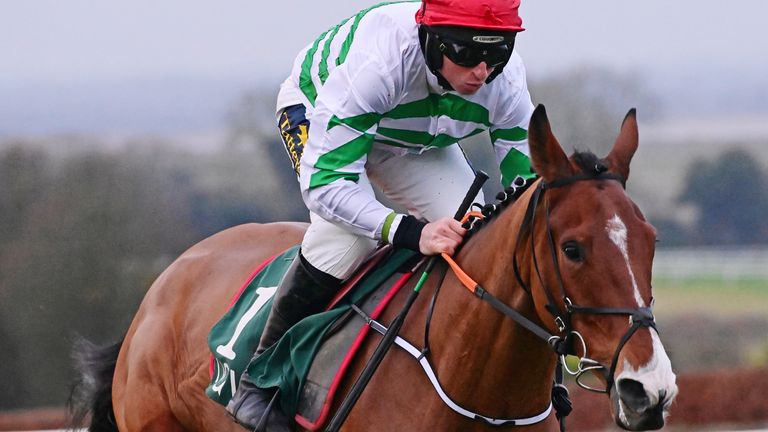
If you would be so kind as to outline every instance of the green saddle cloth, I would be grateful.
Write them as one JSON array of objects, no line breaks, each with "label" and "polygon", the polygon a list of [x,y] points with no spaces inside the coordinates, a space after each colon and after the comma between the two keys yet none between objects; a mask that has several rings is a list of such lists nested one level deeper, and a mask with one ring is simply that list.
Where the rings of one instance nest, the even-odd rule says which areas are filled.
[{"label": "green saddle cloth", "polygon": [[351,305],[359,303],[416,254],[408,250],[396,250],[361,280],[359,284],[330,310],[305,318],[294,326],[274,345],[258,357],[251,360],[252,353],[257,346],[272,304],[272,299],[280,280],[298,251],[298,245],[282,253],[253,277],[235,303],[209,333],[208,344],[212,353],[211,382],[206,391],[207,396],[224,406],[228,403],[243,371],[247,370],[258,386],[264,388],[280,387],[281,392],[280,407],[290,417],[296,412],[302,388],[314,357],[334,323],[351,309]]}]

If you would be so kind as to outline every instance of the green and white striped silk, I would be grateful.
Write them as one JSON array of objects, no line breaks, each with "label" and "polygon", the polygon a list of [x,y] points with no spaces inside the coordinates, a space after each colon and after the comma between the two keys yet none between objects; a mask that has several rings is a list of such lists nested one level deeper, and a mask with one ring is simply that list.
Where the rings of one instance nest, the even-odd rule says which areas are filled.
[{"label": "green and white striped silk", "polygon": [[405,3],[420,4],[420,0],[409,0],[411,1],[389,2],[381,3],[360,11],[355,15],[343,21],[320,35],[306,52],[301,65],[300,71],[299,86],[309,102],[313,105],[317,96],[317,90],[327,80],[329,73],[329,60],[333,66],[341,65],[345,61],[354,40],[356,32],[361,21],[370,11],[386,6]]},{"label": "green and white striped silk", "polygon": [[[369,202],[360,202],[367,195],[351,192],[364,172],[368,154],[375,148],[385,148],[396,154],[419,154],[429,149],[452,146],[461,140],[489,131],[502,173],[502,182],[506,187],[517,176],[531,177],[527,137],[528,122],[533,109],[528,90],[522,60],[515,52],[502,74],[470,96],[444,90],[427,67],[419,43],[415,14],[421,4],[418,0],[380,4],[364,10],[323,33],[297,56],[289,82],[306,109],[311,125],[301,164],[301,190],[310,209],[327,219],[349,225],[373,238],[379,237],[384,219],[392,212],[371,197]],[[345,207],[355,205],[355,211]]]}]

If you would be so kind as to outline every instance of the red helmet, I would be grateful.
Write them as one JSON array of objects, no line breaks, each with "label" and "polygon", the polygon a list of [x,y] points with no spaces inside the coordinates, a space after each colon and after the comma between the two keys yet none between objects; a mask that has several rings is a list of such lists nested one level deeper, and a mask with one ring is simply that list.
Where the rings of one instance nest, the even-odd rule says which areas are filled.
[{"label": "red helmet", "polygon": [[416,14],[416,22],[429,26],[453,26],[492,30],[507,31],[515,32],[524,30],[518,11],[520,4],[520,0],[422,0],[422,6]]}]

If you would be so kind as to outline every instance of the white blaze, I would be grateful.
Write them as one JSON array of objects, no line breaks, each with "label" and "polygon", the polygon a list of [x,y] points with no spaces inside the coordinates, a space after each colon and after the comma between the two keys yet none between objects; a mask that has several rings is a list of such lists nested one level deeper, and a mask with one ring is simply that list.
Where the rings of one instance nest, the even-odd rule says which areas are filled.
[{"label": "white blaze", "polygon": [[[617,382],[622,379],[626,378],[635,380],[642,383],[650,402],[650,406],[654,406],[659,403],[659,396],[664,395],[667,404],[670,404],[677,394],[678,390],[676,383],[676,377],[672,369],[671,362],[656,331],[652,329],[648,329],[651,335],[653,350],[653,355],[648,363],[636,369],[625,359],[623,365],[623,371],[617,378]],[[620,405],[620,415],[623,415],[623,401]]]},{"label": "white blaze", "polygon": [[606,224],[606,230],[610,239],[619,249],[625,261],[634,291],[635,298],[639,307],[645,307],[645,305],[640,294],[634,274],[630,265],[627,242],[627,230],[626,226],[618,215],[614,215]]},{"label": "white blaze", "polygon": [[[641,382],[650,401],[650,406],[654,406],[659,403],[659,399],[662,394],[667,404],[671,403],[678,391],[676,383],[676,377],[672,369],[670,360],[657,333],[654,329],[648,328],[652,340],[653,354],[651,358],[645,365],[635,369],[625,358],[621,374],[617,377],[617,381],[626,378]],[[624,258],[634,291],[634,295],[639,307],[645,307],[637,285],[636,279],[629,262],[627,239],[627,230],[626,226],[618,215],[614,215],[606,224],[606,230],[610,239],[618,248]],[[624,402],[619,403],[619,416],[626,425],[627,419],[624,410]]]}]

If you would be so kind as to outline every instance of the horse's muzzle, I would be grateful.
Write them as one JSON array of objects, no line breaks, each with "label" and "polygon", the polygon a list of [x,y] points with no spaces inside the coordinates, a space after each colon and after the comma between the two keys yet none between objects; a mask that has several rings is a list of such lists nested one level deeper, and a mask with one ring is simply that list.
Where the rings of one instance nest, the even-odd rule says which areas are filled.
[{"label": "horse's muzzle", "polygon": [[624,429],[632,431],[655,430],[662,428],[665,422],[665,417],[671,401],[668,395],[661,393],[652,397],[648,393],[641,382],[628,378],[622,378],[617,381],[610,394],[614,419],[617,425]]}]

